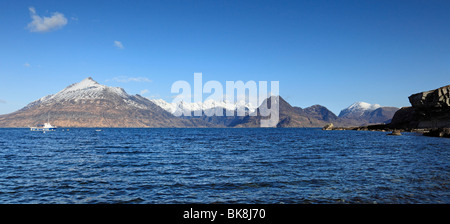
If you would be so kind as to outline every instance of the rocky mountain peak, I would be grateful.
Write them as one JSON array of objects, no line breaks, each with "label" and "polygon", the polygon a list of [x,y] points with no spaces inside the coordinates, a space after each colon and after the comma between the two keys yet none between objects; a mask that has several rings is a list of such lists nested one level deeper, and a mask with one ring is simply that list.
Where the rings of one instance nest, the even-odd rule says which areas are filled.
[{"label": "rocky mountain peak", "polygon": [[73,100],[74,101],[84,100],[103,99],[114,97],[117,97],[127,99],[131,97],[121,88],[117,87],[110,87],[105,85],[101,85],[90,77],[88,77],[80,82],[72,84],[55,94],[50,95],[43,97],[36,101],[32,102],[29,106],[42,103],[51,103],[69,101]]},{"label": "rocky mountain peak", "polygon": [[78,83],[75,83],[69,86],[64,90],[67,91],[72,91],[83,90],[89,88],[100,88],[103,86],[101,85],[90,77],[87,78]]}]

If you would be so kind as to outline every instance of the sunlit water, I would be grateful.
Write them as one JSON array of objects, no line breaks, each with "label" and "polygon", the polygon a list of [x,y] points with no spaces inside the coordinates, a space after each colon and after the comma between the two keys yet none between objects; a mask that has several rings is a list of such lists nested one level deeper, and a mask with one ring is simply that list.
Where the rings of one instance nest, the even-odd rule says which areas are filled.
[{"label": "sunlit water", "polygon": [[27,129],[0,129],[0,203],[270,203],[450,203],[449,181],[450,165],[450,139],[425,137],[412,133],[407,133],[402,136],[388,136],[382,132],[348,131],[324,131],[317,129],[104,129],[100,132],[95,129],[60,129],[54,132],[32,132]]}]

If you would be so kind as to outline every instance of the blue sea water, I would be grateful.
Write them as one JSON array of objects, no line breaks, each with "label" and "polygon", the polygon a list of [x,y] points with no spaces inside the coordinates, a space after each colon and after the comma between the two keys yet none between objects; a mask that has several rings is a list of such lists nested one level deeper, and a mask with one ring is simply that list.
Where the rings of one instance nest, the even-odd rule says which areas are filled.
[{"label": "blue sea water", "polygon": [[32,132],[27,129],[0,129],[0,203],[216,203],[284,203],[288,204],[313,203],[450,203],[450,139],[426,137],[413,133],[406,133],[401,136],[389,136],[382,132],[354,131],[325,131],[305,128],[263,129],[137,129],[105,128],[101,132],[86,127],[45,133]]}]

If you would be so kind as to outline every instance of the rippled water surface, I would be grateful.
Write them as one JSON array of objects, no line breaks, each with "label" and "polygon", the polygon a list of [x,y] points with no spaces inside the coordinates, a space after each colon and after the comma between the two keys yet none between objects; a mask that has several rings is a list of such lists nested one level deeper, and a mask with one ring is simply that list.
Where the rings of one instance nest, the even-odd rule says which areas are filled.
[{"label": "rippled water surface", "polygon": [[425,137],[412,133],[407,133],[402,136],[388,136],[383,132],[345,131],[322,131],[318,129],[102,129],[101,133],[93,129],[66,129],[48,133],[32,132],[27,129],[0,129],[0,203],[271,203],[450,203],[449,179],[450,175],[450,139]]}]

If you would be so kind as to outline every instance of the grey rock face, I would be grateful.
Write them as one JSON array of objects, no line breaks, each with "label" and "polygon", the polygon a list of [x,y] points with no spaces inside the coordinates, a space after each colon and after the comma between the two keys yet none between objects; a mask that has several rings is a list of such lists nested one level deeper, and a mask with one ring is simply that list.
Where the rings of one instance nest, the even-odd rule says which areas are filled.
[{"label": "grey rock face", "polygon": [[396,112],[389,126],[392,128],[406,128],[411,129],[420,128],[418,129],[427,128],[441,128],[450,127],[450,85],[448,85],[437,89],[414,94],[409,97],[409,100],[412,106],[403,108]]},{"label": "grey rock face", "polygon": [[421,109],[444,108],[449,108],[450,106],[450,85],[436,89],[411,95],[409,98],[409,100],[412,106],[417,109]]}]

